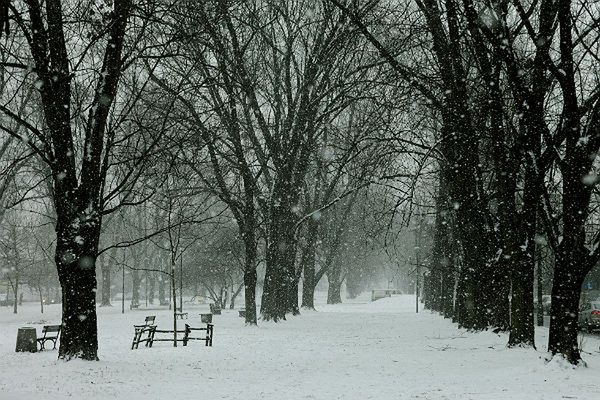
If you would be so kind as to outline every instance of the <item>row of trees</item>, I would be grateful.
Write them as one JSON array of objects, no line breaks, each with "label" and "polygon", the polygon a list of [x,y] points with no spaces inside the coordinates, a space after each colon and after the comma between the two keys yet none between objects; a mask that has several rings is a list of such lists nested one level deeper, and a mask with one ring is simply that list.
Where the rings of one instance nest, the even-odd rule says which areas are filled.
[{"label": "row of trees", "polygon": [[[146,239],[165,251],[173,291],[178,262],[201,234],[189,227],[234,222],[241,252],[247,324],[256,324],[257,267],[264,261],[265,272],[260,315],[276,321],[300,312],[300,306],[313,307],[314,288],[321,278],[328,277],[331,302],[340,301],[340,283],[355,270],[347,264],[363,265],[374,247],[393,241],[393,224],[406,224],[416,213],[435,215],[427,285],[432,307],[470,329],[497,328],[510,331],[510,346],[533,346],[533,283],[537,244],[546,244],[552,250],[554,270],[549,350],[577,364],[577,311],[582,281],[600,257],[594,200],[596,154],[599,146],[598,14],[588,3],[569,0],[477,0],[353,1],[213,0],[205,2],[156,0],[135,1],[13,0],[0,5],[2,36],[0,127],[12,152],[3,154],[7,177],[19,167],[21,159],[34,159],[53,205],[52,216],[57,234],[55,260],[63,295],[63,337],[59,356],[97,359],[95,268],[98,255],[111,255],[110,247],[141,246]],[[114,223],[123,212],[141,216],[132,233]],[[114,240],[102,248],[109,229]],[[303,276],[302,303],[297,293]],[[149,250],[138,247],[138,260]]]},{"label": "row of trees", "polygon": [[393,67],[399,79],[407,81],[428,103],[432,117],[428,123],[436,144],[438,176],[437,192],[432,202],[435,206],[435,228],[426,289],[430,294],[430,307],[456,320],[461,326],[476,330],[492,327],[510,331],[509,346],[534,346],[533,295],[536,247],[549,246],[554,258],[550,336],[548,346],[549,352],[562,355],[574,364],[581,360],[577,342],[579,299],[584,278],[598,261],[599,253],[595,207],[596,157],[600,143],[598,61],[598,11],[587,3],[566,0],[530,2],[514,1],[424,0],[405,5],[405,12],[416,11],[417,21],[430,45],[418,59],[397,57],[367,23],[364,8],[335,1]]},{"label": "row of trees", "polygon": [[[387,70],[346,16],[328,2],[238,1],[183,2],[167,1],[103,1],[18,0],[2,2],[2,75],[1,130],[39,166],[40,189],[52,201],[47,216],[56,230],[55,261],[62,290],[63,328],[59,357],[97,360],[96,265],[100,256],[103,297],[107,290],[115,249],[129,246],[132,276],[153,269],[169,278],[175,304],[177,264],[212,224],[223,224],[223,219],[234,221],[243,252],[242,265],[247,323],[256,324],[257,266],[264,261],[265,273],[260,312],[263,319],[279,320],[299,312],[298,281],[305,274],[303,304],[312,308],[315,284],[328,275],[332,302],[340,301],[340,289],[350,262],[342,258],[343,250],[365,260],[365,254],[356,254],[356,249],[370,250],[378,231],[357,229],[364,220],[356,216],[357,204],[368,207],[367,191],[384,197],[404,191],[402,184],[372,187],[405,165],[395,157],[406,147],[389,139],[394,133],[388,128],[399,120],[400,108],[390,98],[405,95],[404,89],[378,81]],[[143,263],[151,250],[143,247],[145,240],[161,250],[163,269]],[[118,223],[125,215],[132,230]],[[5,157],[7,165],[19,158]]]}]

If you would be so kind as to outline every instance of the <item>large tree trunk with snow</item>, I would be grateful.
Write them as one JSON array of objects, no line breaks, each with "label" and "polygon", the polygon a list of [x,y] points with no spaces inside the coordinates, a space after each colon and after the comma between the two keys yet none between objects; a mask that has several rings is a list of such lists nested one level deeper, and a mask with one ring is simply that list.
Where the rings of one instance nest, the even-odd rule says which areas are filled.
[{"label": "large tree trunk with snow", "polygon": [[[96,280],[95,267],[100,229],[100,217],[98,212],[91,212],[88,207],[71,207],[78,202],[68,200],[63,197],[62,204],[58,204],[58,219],[56,228],[57,232],[57,240],[55,260],[62,289],[62,327],[59,353],[59,357],[66,359],[77,358],[88,360],[98,360],[97,351],[98,345],[96,307]],[[57,202],[62,198],[57,196]]]}]

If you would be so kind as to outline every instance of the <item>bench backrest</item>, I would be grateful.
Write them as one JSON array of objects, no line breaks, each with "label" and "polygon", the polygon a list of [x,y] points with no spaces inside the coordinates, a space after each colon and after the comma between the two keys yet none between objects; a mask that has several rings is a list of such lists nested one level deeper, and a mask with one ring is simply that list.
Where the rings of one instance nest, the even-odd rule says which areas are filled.
[{"label": "bench backrest", "polygon": [[43,329],[42,333],[49,333],[56,332],[60,332],[61,328],[61,325],[45,325],[44,327],[43,325]]},{"label": "bench backrest", "polygon": [[153,325],[155,321],[156,316],[146,316],[145,321],[146,325]]}]

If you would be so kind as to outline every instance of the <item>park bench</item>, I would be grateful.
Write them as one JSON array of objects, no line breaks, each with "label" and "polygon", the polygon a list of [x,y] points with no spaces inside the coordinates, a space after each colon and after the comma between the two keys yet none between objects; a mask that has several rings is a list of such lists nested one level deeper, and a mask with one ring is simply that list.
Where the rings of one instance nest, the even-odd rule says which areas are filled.
[{"label": "park bench", "polygon": [[176,318],[180,319],[184,319],[184,316],[186,320],[188,317],[188,313],[186,312],[176,312],[175,314]]},{"label": "park bench", "polygon": [[[209,346],[212,347],[213,335],[213,331],[214,327],[213,324],[207,323],[205,328],[193,328],[186,324],[185,327],[185,334],[183,342],[184,346],[186,346],[189,340],[198,340],[205,341],[205,346]],[[192,337],[191,334],[195,331],[206,331],[206,335],[199,337]]]},{"label": "park bench", "polygon": [[246,310],[244,309],[240,309],[239,312],[239,317],[244,318],[246,317]]},{"label": "park bench", "polygon": [[[144,325],[134,325],[134,336],[131,349],[137,349],[140,343],[145,343],[146,348],[151,343],[157,328],[154,324],[156,316],[146,316]],[[145,335],[143,334],[147,334],[145,338],[141,338]]]},{"label": "park bench", "polygon": [[61,325],[44,325],[42,331],[43,335],[41,338],[37,338],[37,341],[40,345],[40,351],[45,349],[45,341],[53,341],[53,349],[56,349],[56,343],[59,338],[61,329]]},{"label": "park bench", "polygon": [[137,303],[131,303],[130,306],[130,310],[134,309],[138,309],[139,308],[139,304]]},{"label": "park bench", "polygon": [[[183,346],[187,346],[188,341],[193,340],[200,340],[205,342],[205,346],[209,346],[212,347],[213,335],[214,328],[212,324],[206,324],[206,328],[195,328],[191,327],[187,324],[185,324],[185,330],[177,330],[178,337],[182,337],[177,339],[178,342],[183,342]],[[172,336],[175,331],[173,330],[161,330],[155,329],[154,332],[156,334],[167,334],[171,336],[166,338],[158,338],[153,334],[148,346],[152,347],[154,342],[163,341],[173,342],[174,340]],[[207,333],[205,335],[198,337],[193,337],[192,334],[196,331],[204,331]]]},{"label": "park bench", "polygon": [[221,310],[220,306],[219,306],[215,304],[211,303],[210,306],[210,312],[214,315],[221,315]]}]

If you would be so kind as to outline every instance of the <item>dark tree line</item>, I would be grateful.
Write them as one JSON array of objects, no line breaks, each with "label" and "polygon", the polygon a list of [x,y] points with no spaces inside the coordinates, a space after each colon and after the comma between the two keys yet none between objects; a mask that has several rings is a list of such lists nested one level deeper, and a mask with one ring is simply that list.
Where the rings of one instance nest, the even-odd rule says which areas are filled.
[{"label": "dark tree line", "polygon": [[[351,292],[361,290],[360,278],[369,274],[366,260],[390,244],[385,232],[409,224],[416,214],[429,215],[432,245],[420,249],[428,271],[424,281],[426,305],[468,329],[509,331],[509,346],[534,346],[534,276],[542,252],[552,257],[553,273],[549,350],[577,364],[577,316],[582,283],[600,258],[600,234],[590,221],[596,217],[597,153],[600,148],[600,84],[598,80],[599,12],[585,2],[566,0],[418,0],[406,2],[331,0],[292,2],[282,0],[136,1],[5,0],[0,2],[0,127],[2,131],[0,213],[13,206],[4,199],[25,165],[37,165],[24,176],[37,176],[52,204],[51,219],[56,231],[54,259],[62,291],[64,331],[59,356],[97,360],[96,263],[102,273],[100,304],[110,305],[111,270],[126,246],[133,290],[137,302],[142,274],[170,283],[170,300],[177,305],[177,273],[224,303],[224,291],[244,292],[247,325],[260,319],[280,321],[314,306],[315,287],[326,277],[330,303],[340,302],[344,281]],[[195,244],[212,223],[219,224],[232,250],[223,262],[212,250]],[[209,264],[176,270],[188,249]],[[155,251],[158,267],[146,255]],[[381,206],[386,208],[386,217],[378,218]]]},{"label": "dark tree line", "polygon": [[[577,342],[578,308],[583,280],[598,260],[595,228],[587,222],[596,181],[595,162],[598,144],[599,85],[593,77],[597,73],[598,14],[586,4],[563,0],[528,3],[519,1],[416,1],[414,6],[422,15],[421,23],[431,44],[431,59],[435,64],[434,75],[420,76],[413,71],[410,61],[396,59],[365,23],[364,7],[332,0],[355,24],[388,61],[401,79],[408,80],[432,107],[440,144],[439,180],[435,202],[436,210],[433,255],[425,285],[429,307],[451,317],[464,327],[477,330],[491,328],[510,331],[509,346],[534,346],[533,295],[536,247],[547,242],[553,251],[554,263],[549,351],[564,355],[572,364],[581,360]],[[438,87],[425,86],[426,81],[435,81]]]}]

